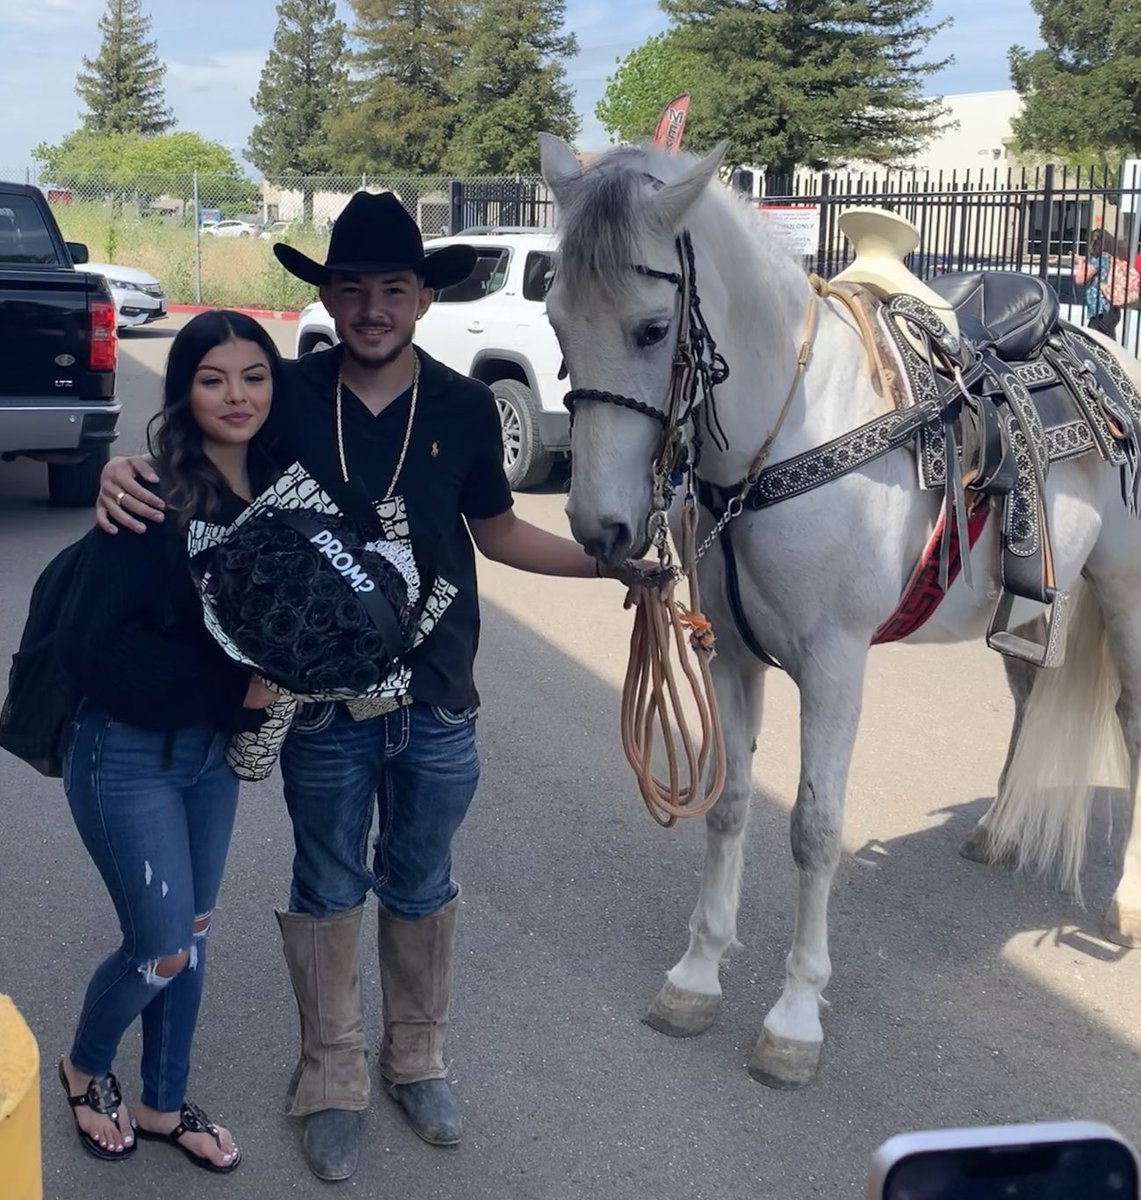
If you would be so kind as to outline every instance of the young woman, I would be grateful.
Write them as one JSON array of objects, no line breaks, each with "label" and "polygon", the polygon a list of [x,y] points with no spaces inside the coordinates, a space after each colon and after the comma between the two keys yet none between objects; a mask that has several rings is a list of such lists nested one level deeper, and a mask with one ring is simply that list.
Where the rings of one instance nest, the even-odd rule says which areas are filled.
[{"label": "young woman", "polygon": [[[168,500],[168,519],[140,536],[96,535],[82,570],[79,601],[58,635],[62,662],[85,696],[68,734],[64,770],[65,791],[79,832],[110,893],[122,932],[122,944],[101,963],[90,980],[70,1052],[58,1069],[83,1146],[99,1159],[120,1160],[136,1150],[136,1137],[170,1141],[199,1166],[222,1173],[236,1169],[241,1155],[229,1132],[216,1126],[185,1094],[192,1042],[204,980],[206,938],[234,823],[239,783],[223,755],[229,734],[258,726],[276,693],[227,657],[208,634],[187,563],[186,528],[194,516],[230,522],[270,479],[273,470],[264,432],[280,360],[272,341],[260,325],[238,312],[214,311],[195,317],[175,337],[167,363],[162,410],[150,424],[150,448]],[[111,1069],[121,1037],[137,1016],[142,1022],[142,1100],[129,1115]]]}]

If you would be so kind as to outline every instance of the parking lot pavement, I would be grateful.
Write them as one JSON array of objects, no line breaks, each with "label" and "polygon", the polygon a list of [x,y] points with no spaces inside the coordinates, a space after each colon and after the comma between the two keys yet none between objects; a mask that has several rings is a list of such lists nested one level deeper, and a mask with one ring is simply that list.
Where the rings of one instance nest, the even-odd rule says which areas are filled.
[{"label": "parking lot pavement", "polygon": [[[796,783],[797,697],[785,678],[771,675],[759,751],[737,948],[724,970],[725,1006],[716,1027],[696,1041],[669,1041],[638,1022],[640,1013],[683,948],[703,853],[700,824],[662,831],[645,815],[617,741],[617,708],[630,622],[616,584],[541,579],[483,563],[480,742],[485,774],[457,848],[455,872],[464,889],[451,1060],[469,1132],[454,1153],[419,1144],[377,1088],[360,1169],[342,1195],[495,1200],[859,1197],[872,1149],[893,1132],[920,1127],[1077,1117],[1105,1119],[1141,1142],[1141,954],[1119,951],[1097,938],[1097,917],[1111,890],[1125,823],[1120,801],[1111,827],[1103,808],[1091,833],[1086,912],[1040,882],[961,861],[955,846],[984,807],[1003,757],[1010,712],[998,659],[982,647],[879,648],[871,660],[831,917],[834,975],[822,1075],[803,1092],[770,1092],[748,1078],[744,1067],[765,1012],[778,995],[791,930],[795,876],[788,849],[787,812]],[[191,1096],[236,1132],[246,1161],[223,1185],[164,1146],[145,1143],[129,1163],[103,1166],[80,1150],[55,1076],[90,968],[115,940],[112,909],[72,826],[60,787],[5,757],[0,768],[0,989],[13,995],[41,1044],[46,1197],[137,1197],[326,1197],[330,1190],[308,1175],[282,1101],[296,1053],[296,1017],[272,911],[286,899],[292,848],[277,777],[246,789],[212,939],[211,972],[196,1051]],[[49,510],[39,470],[19,463],[0,467],[0,661],[13,651],[36,572],[63,543],[87,527],[88,514]],[[124,447],[140,446],[175,321],[123,339]],[[556,483],[546,493],[517,496],[520,514],[553,530],[565,527]],[[363,978],[370,1040],[376,1037],[379,1003],[371,913],[363,940]],[[118,1068],[129,1096],[135,1094],[137,1037],[127,1035]],[[293,326],[268,322],[287,351]]]}]

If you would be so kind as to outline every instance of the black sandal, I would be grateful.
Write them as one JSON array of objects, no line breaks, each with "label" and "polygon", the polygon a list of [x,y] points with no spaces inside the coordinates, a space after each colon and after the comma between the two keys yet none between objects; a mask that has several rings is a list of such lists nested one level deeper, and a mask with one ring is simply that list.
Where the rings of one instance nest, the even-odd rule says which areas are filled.
[{"label": "black sandal", "polygon": [[183,1145],[180,1139],[186,1134],[206,1133],[213,1137],[220,1150],[221,1148],[220,1130],[197,1104],[187,1102],[182,1105],[180,1112],[181,1123],[168,1134],[155,1133],[140,1126],[136,1128],[136,1136],[145,1140],[166,1142],[181,1150],[195,1165],[215,1173],[229,1173],[236,1169],[241,1160],[240,1150],[235,1145],[233,1161],[229,1165],[220,1166]]},{"label": "black sandal", "polygon": [[[68,1097],[70,1108],[88,1107],[98,1114],[106,1116],[118,1126],[119,1110],[122,1100],[120,1088],[116,1077],[110,1072],[103,1076],[93,1077],[83,1095],[75,1096],[70,1093],[70,1087],[61,1058],[58,1069],[59,1079]],[[115,1161],[127,1158],[137,1150],[137,1138],[132,1144],[117,1152],[104,1147],[95,1138],[80,1127],[73,1111],[76,1132],[84,1148],[95,1157],[103,1161]],[[134,1134],[139,1133],[131,1123]]]}]

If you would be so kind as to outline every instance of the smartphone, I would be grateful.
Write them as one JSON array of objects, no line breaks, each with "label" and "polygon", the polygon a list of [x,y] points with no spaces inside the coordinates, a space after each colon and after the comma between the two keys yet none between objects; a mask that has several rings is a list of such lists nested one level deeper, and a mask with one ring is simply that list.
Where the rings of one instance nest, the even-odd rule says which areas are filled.
[{"label": "smartphone", "polygon": [[888,1140],[874,1154],[869,1175],[868,1200],[1109,1200],[1141,1200],[1137,1156],[1113,1128],[1094,1122],[1061,1122],[904,1133]]}]

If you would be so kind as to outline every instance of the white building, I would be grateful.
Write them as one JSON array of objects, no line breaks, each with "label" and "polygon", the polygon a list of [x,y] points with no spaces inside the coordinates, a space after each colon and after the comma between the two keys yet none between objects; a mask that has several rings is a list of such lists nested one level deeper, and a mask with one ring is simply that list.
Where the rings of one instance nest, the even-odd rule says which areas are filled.
[{"label": "white building", "polygon": [[1004,169],[1009,163],[1010,148],[1014,140],[1012,121],[1022,108],[1022,98],[1013,90],[963,94],[944,97],[943,102],[954,124],[906,164],[912,168],[927,171],[976,171],[981,168],[996,167]]},{"label": "white building", "polygon": [[[967,173],[976,178],[983,172],[1004,178],[1008,169],[1015,165],[1010,155],[1014,139],[1012,121],[1021,109],[1022,100],[1014,90],[945,95],[941,102],[948,111],[948,128],[912,157],[889,168],[880,164],[854,161],[829,171],[833,179],[862,177],[870,186],[873,177],[879,187],[889,189],[916,174],[949,177],[954,172],[961,180]],[[820,192],[821,172],[803,168],[796,172],[796,191],[801,194]],[[760,195],[762,171],[753,170],[754,194]]]}]

